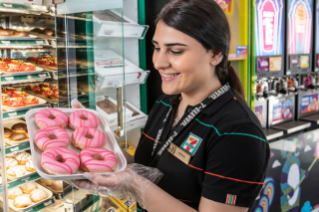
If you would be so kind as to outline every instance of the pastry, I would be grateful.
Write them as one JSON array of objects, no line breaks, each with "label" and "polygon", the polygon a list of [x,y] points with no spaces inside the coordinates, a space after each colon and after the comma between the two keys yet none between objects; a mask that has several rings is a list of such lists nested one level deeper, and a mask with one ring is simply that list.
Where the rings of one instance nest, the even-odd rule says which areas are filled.
[{"label": "pastry", "polygon": [[4,138],[9,138],[10,136],[13,132],[12,130],[5,127],[4,130]]},{"label": "pastry", "polygon": [[27,160],[26,164],[25,165],[25,169],[30,172],[35,172],[36,170],[34,167],[32,160]]},{"label": "pastry", "polygon": [[69,127],[75,130],[80,127],[87,127],[94,128],[98,128],[99,122],[99,121],[95,114],[92,112],[85,110],[74,110],[76,111],[72,112],[69,118]]},{"label": "pastry", "polygon": [[61,180],[57,181],[54,181],[54,182],[50,187],[54,190],[58,192],[63,192],[63,181]]},{"label": "pastry", "polygon": [[80,164],[80,159],[78,155],[73,151],[64,147],[54,147],[56,148],[51,148],[47,150],[42,153],[41,164],[42,168],[44,169],[46,173],[53,175],[68,175],[76,173],[79,168]]},{"label": "pastry", "polygon": [[17,32],[13,32],[12,35],[14,37],[30,37],[29,33],[20,31],[15,31]]},{"label": "pastry", "polygon": [[48,180],[44,178],[42,178],[38,181],[43,185],[48,186],[54,185],[52,184],[56,181],[50,180]]},{"label": "pastry", "polygon": [[24,167],[22,166],[17,165],[10,167],[7,171],[7,175],[11,177],[23,177],[21,176],[25,175],[26,171]]},{"label": "pastry", "polygon": [[96,172],[100,173],[109,172],[113,172],[116,168],[118,163],[117,160],[116,155],[112,152],[106,149],[100,148],[87,148],[83,150],[82,150],[80,154],[81,165],[81,169],[84,171],[89,172]]},{"label": "pastry", "polygon": [[23,193],[28,194],[29,194],[34,190],[38,188],[37,184],[35,182],[31,182],[29,183],[28,183],[24,185],[20,186],[20,187],[23,192]]},{"label": "pastry", "polygon": [[20,208],[24,208],[28,207],[32,205],[32,202],[29,196],[30,195],[20,195],[22,196],[18,196],[15,198],[13,203],[15,207]]},{"label": "pastry", "polygon": [[45,31],[41,32],[46,35],[53,36],[55,36],[55,31],[52,29],[47,29],[49,28],[43,30]]},{"label": "pastry", "polygon": [[42,152],[50,148],[55,147],[66,147],[69,145],[70,141],[70,137],[68,133],[65,129],[58,127],[55,126],[51,127],[47,127],[39,130],[35,135],[35,143],[36,145]]},{"label": "pastry", "polygon": [[10,33],[10,35],[11,37],[13,33],[17,31],[18,30],[10,29],[4,29]]},{"label": "pastry", "polygon": [[14,133],[10,135],[8,139],[9,141],[18,142],[26,141],[28,138],[26,134],[24,133]]},{"label": "pastry", "polygon": [[22,190],[18,187],[11,189],[8,190],[8,198],[10,199],[14,199],[18,196],[22,195],[23,194]]},{"label": "pastry", "polygon": [[55,126],[61,127],[64,128],[68,125],[68,117],[65,113],[58,109],[50,108],[46,108],[48,109],[43,109],[38,112],[35,114],[35,118],[37,126],[41,129],[46,127]]},{"label": "pastry", "polygon": [[27,128],[27,125],[24,123],[18,123],[14,125],[10,128],[14,131],[12,132],[19,133],[24,133]]},{"label": "pastry", "polygon": [[11,36],[12,33],[9,31],[5,29],[0,29],[0,36]]},{"label": "pastry", "polygon": [[24,152],[19,152],[15,154],[14,157],[18,162],[20,165],[25,165],[27,161],[28,160],[32,160],[32,157],[30,153]]},{"label": "pastry", "polygon": [[36,189],[34,190],[30,193],[30,197],[32,201],[36,203],[41,201],[47,198],[48,196],[46,192],[44,190],[40,189]]},{"label": "pastry", "polygon": [[100,148],[104,147],[107,142],[107,140],[104,133],[99,130],[95,128],[84,127],[80,127],[75,130],[72,135],[72,143],[75,147],[79,149],[92,148]]},{"label": "pastry", "polygon": [[18,161],[16,159],[8,157],[6,157],[6,169],[10,169],[8,168],[18,165]]}]

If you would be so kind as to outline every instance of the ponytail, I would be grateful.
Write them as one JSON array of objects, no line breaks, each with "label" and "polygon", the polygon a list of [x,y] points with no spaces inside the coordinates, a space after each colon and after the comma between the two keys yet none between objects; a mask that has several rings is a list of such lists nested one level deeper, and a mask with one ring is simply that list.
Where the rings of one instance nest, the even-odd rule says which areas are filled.
[{"label": "ponytail", "polygon": [[228,81],[230,85],[232,90],[242,101],[246,103],[246,101],[243,87],[239,77],[237,73],[232,66],[229,66],[228,69]]}]

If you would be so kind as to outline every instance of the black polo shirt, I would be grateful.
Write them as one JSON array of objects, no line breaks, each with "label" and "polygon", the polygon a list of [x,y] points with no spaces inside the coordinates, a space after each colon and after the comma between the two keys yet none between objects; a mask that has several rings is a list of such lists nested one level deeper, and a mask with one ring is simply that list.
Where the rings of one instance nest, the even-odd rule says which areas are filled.
[{"label": "black polo shirt", "polygon": [[[156,167],[164,173],[164,175],[158,186],[171,195],[176,198],[195,209],[198,209],[201,196],[214,201],[227,204],[245,207],[251,207],[262,188],[270,155],[269,145],[263,132],[259,122],[255,115],[245,103],[240,100],[231,90],[229,90],[204,109],[200,114],[187,125],[172,142],[191,155],[191,159],[188,165],[183,162],[168,151],[164,151],[158,162]],[[151,154],[155,139],[163,121],[171,106],[174,112],[169,116],[167,124],[160,139],[159,148],[167,141],[179,102],[180,95],[169,96],[165,95],[158,100],[151,111],[146,125],[135,154],[135,162],[141,164],[149,166],[152,159]],[[191,112],[194,107],[188,106],[181,120]]]}]

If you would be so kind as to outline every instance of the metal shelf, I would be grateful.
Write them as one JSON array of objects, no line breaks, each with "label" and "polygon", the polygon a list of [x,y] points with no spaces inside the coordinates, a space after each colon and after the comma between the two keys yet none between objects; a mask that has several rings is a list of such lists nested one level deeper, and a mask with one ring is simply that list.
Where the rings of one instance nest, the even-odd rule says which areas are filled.
[{"label": "metal shelf", "polygon": [[1,84],[4,85],[15,83],[31,82],[38,81],[44,81],[45,79],[49,79],[51,78],[50,74],[46,72],[41,72],[43,73],[30,74],[26,75],[12,76],[1,76]]}]

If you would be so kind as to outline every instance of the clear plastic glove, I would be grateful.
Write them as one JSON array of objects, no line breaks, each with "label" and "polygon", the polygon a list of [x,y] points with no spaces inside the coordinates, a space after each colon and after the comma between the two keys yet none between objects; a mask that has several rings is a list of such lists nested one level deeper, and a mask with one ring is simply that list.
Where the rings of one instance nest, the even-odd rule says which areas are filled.
[{"label": "clear plastic glove", "polygon": [[85,108],[77,99],[73,99],[71,102],[71,107],[74,108]]},{"label": "clear plastic glove", "polygon": [[141,207],[144,205],[145,197],[145,192],[148,187],[153,183],[158,183],[164,174],[158,170],[159,169],[144,166],[139,164],[133,163],[135,164],[129,164],[125,170],[117,172],[106,174],[88,173],[84,173],[84,176],[89,180],[75,180],[71,183],[77,187],[77,188],[87,190],[91,193],[96,195],[105,196],[111,196],[115,198],[124,199],[122,198],[130,197],[140,203]]}]

